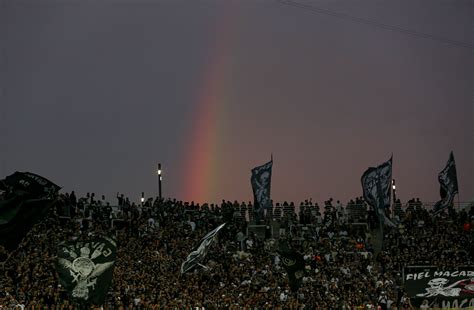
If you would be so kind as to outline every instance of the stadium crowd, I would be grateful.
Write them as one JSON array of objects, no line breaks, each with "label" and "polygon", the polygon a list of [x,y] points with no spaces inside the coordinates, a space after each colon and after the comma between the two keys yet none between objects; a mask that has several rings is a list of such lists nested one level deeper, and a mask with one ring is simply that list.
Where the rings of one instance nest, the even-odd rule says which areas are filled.
[{"label": "stadium crowd", "polygon": [[[297,207],[292,203],[277,203],[257,220],[251,204],[224,201],[219,205],[201,205],[169,199],[165,200],[149,199],[140,204],[132,203],[122,195],[117,194],[118,206],[113,207],[102,198],[97,200],[93,193],[78,199],[73,193],[60,195],[60,204],[49,213],[45,220],[34,226],[18,247],[10,252],[0,247],[0,308],[29,309],[76,309],[74,304],[59,283],[54,264],[57,246],[62,241],[88,238],[97,235],[113,236],[117,240],[118,250],[112,283],[103,309],[189,309],[197,307],[208,309],[274,308],[289,309],[413,309],[403,289],[402,280],[403,267],[409,265],[433,265],[441,267],[454,267],[472,264],[474,207],[467,210],[450,209],[446,214],[435,215],[426,209],[419,200],[412,200],[404,207],[395,208],[396,227],[385,227],[383,248],[380,253],[374,253],[374,238],[370,232],[377,224],[374,212],[367,207],[360,197],[344,205],[338,201],[327,200],[322,207],[311,201],[305,201]],[[275,249],[276,239],[288,239],[293,247],[304,255],[306,270],[301,288],[294,294],[290,289],[287,276]],[[223,222],[227,223],[207,256],[206,269],[199,272],[179,273],[181,264],[205,234]]]}]

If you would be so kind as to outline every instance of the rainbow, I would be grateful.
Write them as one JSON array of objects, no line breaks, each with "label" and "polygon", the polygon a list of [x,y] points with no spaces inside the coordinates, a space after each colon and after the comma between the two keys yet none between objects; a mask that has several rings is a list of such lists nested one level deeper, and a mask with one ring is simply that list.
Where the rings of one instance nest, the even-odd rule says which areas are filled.
[{"label": "rainbow", "polygon": [[222,128],[222,122],[225,113],[226,95],[226,89],[231,86],[228,82],[232,65],[232,45],[235,15],[235,7],[225,6],[225,12],[218,17],[216,23],[216,32],[213,46],[210,50],[210,61],[203,73],[197,98],[192,116],[192,123],[189,134],[188,147],[184,152],[184,160],[182,201],[193,201],[199,203],[220,201],[210,201],[217,197],[217,168],[219,164],[219,132]]}]

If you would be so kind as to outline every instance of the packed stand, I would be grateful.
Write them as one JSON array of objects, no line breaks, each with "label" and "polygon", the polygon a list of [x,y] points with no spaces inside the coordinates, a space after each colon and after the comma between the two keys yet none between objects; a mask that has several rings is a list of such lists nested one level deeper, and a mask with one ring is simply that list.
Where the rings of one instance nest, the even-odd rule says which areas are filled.
[{"label": "packed stand", "polygon": [[[96,235],[111,235],[117,240],[118,252],[112,283],[104,309],[150,309],[203,307],[207,309],[223,308],[238,309],[242,307],[308,309],[356,309],[409,307],[409,302],[404,294],[401,276],[403,266],[417,264],[453,267],[472,264],[473,230],[474,209],[458,212],[451,209],[447,216],[435,215],[416,202],[404,208],[396,208],[397,228],[386,228],[383,251],[374,256],[372,230],[377,225],[373,210],[367,207],[361,198],[353,199],[344,207],[341,202],[330,199],[321,207],[310,200],[303,202],[297,207],[291,202],[276,203],[262,215],[254,215],[252,204],[223,201],[219,204],[201,205],[173,200],[149,199],[140,204],[131,203],[124,195],[117,194],[118,206],[111,206],[103,196],[98,200],[93,193],[79,199],[73,192],[60,196],[60,203],[43,222],[35,226],[14,252],[9,252],[1,248],[0,306],[22,305],[28,308],[55,309],[75,309],[74,304],[60,285],[54,267],[55,255],[58,243],[68,240],[84,239]],[[306,268],[303,284],[296,294],[290,291],[286,275],[275,249],[276,239],[289,239],[292,246],[305,256]],[[207,257],[207,270],[180,275],[180,265],[205,234],[223,222],[227,223]],[[264,225],[268,228],[263,236],[252,231],[252,227]]]}]

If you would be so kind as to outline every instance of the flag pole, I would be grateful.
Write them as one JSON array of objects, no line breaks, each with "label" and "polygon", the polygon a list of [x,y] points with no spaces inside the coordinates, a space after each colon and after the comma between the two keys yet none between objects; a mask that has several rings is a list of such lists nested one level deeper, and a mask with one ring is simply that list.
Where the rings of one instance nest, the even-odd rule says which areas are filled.
[{"label": "flag pole", "polygon": [[391,185],[392,196],[391,213],[391,217],[393,218],[395,217],[395,213],[396,195],[396,191],[395,178],[394,180],[392,176],[391,183],[390,187]]},{"label": "flag pole", "polygon": [[457,179],[457,173],[456,171],[456,176],[457,192],[458,208],[458,213],[461,210],[460,199],[459,187]]},{"label": "flag pole", "polygon": [[451,157],[452,157],[454,164],[454,168],[456,172],[456,178],[457,192],[458,208],[458,212],[459,212],[461,207],[460,203],[460,199],[459,188],[457,177],[457,171],[455,163],[453,151],[451,150],[450,158]]},{"label": "flag pole", "polygon": [[[458,208],[458,212],[459,212],[461,208],[460,201],[459,186],[457,186],[457,194]],[[457,174],[456,176],[456,184],[457,182]]]},{"label": "flag pole", "polygon": [[198,263],[196,264],[206,270],[207,270],[210,268],[200,263]]}]

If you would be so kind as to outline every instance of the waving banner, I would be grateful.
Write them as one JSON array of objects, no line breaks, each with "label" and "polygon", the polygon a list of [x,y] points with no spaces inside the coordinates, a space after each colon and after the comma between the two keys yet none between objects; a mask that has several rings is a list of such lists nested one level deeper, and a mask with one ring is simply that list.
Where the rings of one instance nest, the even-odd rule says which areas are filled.
[{"label": "waving banner", "polygon": [[18,192],[20,191],[28,194],[33,195],[38,198],[45,197],[58,192],[62,188],[57,185],[44,177],[30,172],[18,172],[18,171],[0,181],[2,189],[11,191],[12,192]]},{"label": "waving banner", "polygon": [[385,212],[388,207],[390,207],[391,197],[392,167],[392,156],[389,160],[376,167],[370,167],[362,174],[361,181],[364,200],[371,206],[372,206],[378,219],[378,228],[375,233],[374,242],[374,251],[377,255],[381,250],[383,246],[383,225],[395,226],[387,217]]},{"label": "waving banner", "polygon": [[18,245],[34,224],[40,222],[46,215],[48,211],[57,201],[55,197],[60,187],[42,176],[29,172],[16,172],[0,181],[0,190],[5,192],[4,199],[0,201],[0,244],[11,250],[13,250]]},{"label": "waving banner", "polygon": [[254,208],[257,213],[259,213],[266,209],[271,207],[271,200],[270,196],[273,159],[270,161],[263,165],[256,167],[251,170],[251,183],[253,191],[254,197]]},{"label": "waving banner", "polygon": [[282,264],[288,274],[289,284],[290,287],[293,292],[297,292],[302,283],[303,278],[305,270],[305,263],[303,255],[299,253],[293,249],[291,249],[286,241],[282,241],[277,252],[281,259]]},{"label": "waving banner", "polygon": [[443,170],[439,173],[438,178],[440,185],[440,192],[441,200],[436,203],[434,207],[435,211],[439,212],[440,211],[447,207],[452,206],[454,197],[458,192],[458,185],[456,167],[453,152],[451,152],[447,163]]},{"label": "waving banner", "polygon": [[392,157],[388,160],[377,167],[369,167],[363,174],[361,178],[363,193],[364,200],[376,210],[390,207],[391,194],[392,168]]},{"label": "waving banner", "polygon": [[199,247],[188,255],[186,259],[181,266],[181,275],[192,270],[199,266],[203,268],[208,268],[201,264],[206,256],[211,246],[215,240],[218,232],[220,230],[227,224],[223,223],[213,230],[211,231],[202,238]]}]

